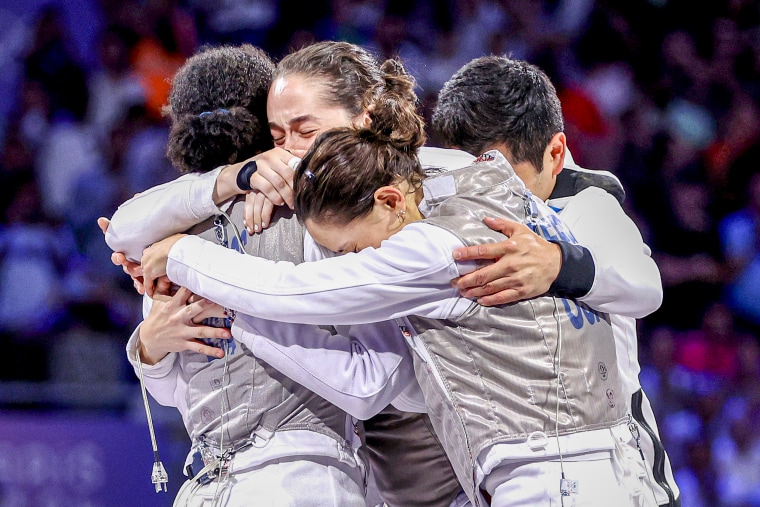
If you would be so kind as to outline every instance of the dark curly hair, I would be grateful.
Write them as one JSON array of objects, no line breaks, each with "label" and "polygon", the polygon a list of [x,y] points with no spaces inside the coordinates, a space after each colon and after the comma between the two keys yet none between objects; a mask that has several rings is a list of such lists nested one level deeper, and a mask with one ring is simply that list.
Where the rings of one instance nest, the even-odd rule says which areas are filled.
[{"label": "dark curly hair", "polygon": [[168,106],[164,108],[164,115],[170,119],[171,125],[166,157],[182,172],[206,172],[219,166],[246,159],[273,146],[266,118],[266,99],[274,70],[274,63],[263,50],[248,44],[237,46],[206,47],[187,60],[173,78]]}]

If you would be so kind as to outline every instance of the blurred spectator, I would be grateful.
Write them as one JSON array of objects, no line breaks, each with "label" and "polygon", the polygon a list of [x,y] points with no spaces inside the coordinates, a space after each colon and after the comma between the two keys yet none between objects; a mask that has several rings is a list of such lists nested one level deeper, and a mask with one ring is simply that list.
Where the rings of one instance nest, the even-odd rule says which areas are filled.
[{"label": "blurred spectator", "polygon": [[760,106],[746,91],[740,91],[733,95],[727,110],[722,117],[723,121],[718,126],[716,139],[707,149],[705,153],[708,181],[712,188],[716,198],[716,212],[722,215],[735,210],[745,204],[749,180],[757,169],[756,162],[760,153]]},{"label": "blurred spectator", "polygon": [[[278,2],[274,0],[228,0],[221,2],[214,0],[189,0],[187,3],[195,15],[201,38],[204,42],[237,44],[246,42],[256,45],[262,46],[270,29],[278,19]],[[291,4],[294,9],[283,10],[280,12],[300,16],[299,9],[311,10],[309,6],[299,3],[298,5]],[[298,24],[292,29],[298,29]],[[283,16],[286,21],[288,16]]]},{"label": "blurred spectator", "polygon": [[681,467],[677,468],[674,472],[675,479],[681,491],[681,502],[682,506],[699,507],[711,507],[719,505],[715,489],[716,475],[711,465],[711,455],[710,442],[705,439],[699,439],[686,445],[686,458]]},{"label": "blurred spectator", "polygon": [[675,341],[674,332],[668,327],[659,327],[643,337],[647,338],[647,346],[642,348],[640,355],[641,359],[640,381],[652,404],[657,420],[663,420],[664,415],[680,408],[678,404],[678,394],[672,380],[675,364]]},{"label": "blurred spectator", "polygon": [[70,48],[60,11],[53,5],[44,7],[38,15],[31,48],[25,59],[25,80],[41,85],[42,90],[49,98],[50,118],[69,117],[81,117],[87,105],[88,97],[85,71],[78,63]]},{"label": "blurred spectator", "polygon": [[342,40],[361,45],[368,45],[373,39],[378,25],[384,14],[384,2],[377,0],[331,0],[331,22],[329,26],[329,33],[324,34],[328,38],[336,40]]},{"label": "blurred spectator", "polygon": [[129,109],[123,128],[128,136],[121,157],[121,177],[123,186],[121,190],[130,197],[136,193],[176,177],[177,173],[165,156],[166,146],[168,138],[168,127],[165,121],[155,119],[143,105],[136,105]]},{"label": "blurred spectator", "polygon": [[57,7],[50,6],[42,8],[36,20],[35,33],[32,47],[25,59],[25,81],[22,87],[23,95],[21,114],[21,127],[26,141],[35,151],[35,170],[44,212],[49,218],[64,219],[69,209],[77,206],[73,200],[72,187],[79,176],[101,165],[101,157],[93,132],[83,122],[88,103],[88,89],[84,71],[77,63],[68,46],[67,32]]},{"label": "blurred spectator", "polygon": [[63,285],[69,265],[77,256],[71,236],[66,229],[49,225],[42,214],[39,190],[33,179],[17,183],[14,196],[6,211],[0,234],[0,330],[12,334],[19,340],[38,338],[51,331],[62,317],[65,304]]},{"label": "blurred spectator", "polygon": [[33,152],[24,141],[18,129],[18,125],[11,125],[0,152],[0,216],[4,216],[17,190],[22,182],[32,180],[34,176],[33,161]]},{"label": "blurred spectator", "polygon": [[125,120],[129,107],[136,104],[143,104],[145,100],[145,94],[137,75],[131,68],[129,64],[129,54],[128,35],[124,30],[117,27],[108,27],[99,39],[99,53],[101,67],[94,71],[89,79],[90,97],[87,112],[87,121],[98,135],[106,136],[117,123]]},{"label": "blurred spectator", "polygon": [[730,270],[730,277],[727,287],[726,298],[729,305],[737,314],[753,325],[755,329],[760,329],[760,171],[751,176],[747,191],[748,197],[746,206],[724,218],[719,225],[721,246]]},{"label": "blurred spectator", "polygon": [[662,167],[655,180],[650,182],[648,191],[650,195],[644,217],[651,225],[653,255],[660,268],[664,289],[663,307],[654,315],[669,324],[681,329],[697,328],[706,309],[720,294],[724,277],[724,271],[722,253],[720,249],[716,222],[711,212],[711,193],[706,184],[704,167],[695,146],[684,137],[677,133],[670,137]]},{"label": "blurred spectator", "polygon": [[132,28],[138,38],[131,50],[131,64],[142,85],[148,114],[157,121],[161,118],[161,109],[167,102],[171,79],[186,58],[194,52],[197,46],[197,33],[192,19],[176,0],[159,0],[142,3],[132,0],[130,3],[133,9],[131,16]]},{"label": "blurred spectator", "polygon": [[674,374],[673,383],[678,385],[681,409],[668,414],[660,421],[663,434],[663,440],[674,463],[683,464],[689,461],[690,445],[698,443],[703,439],[710,442],[721,433],[724,423],[722,416],[722,411],[727,391],[724,387],[711,385],[703,380],[681,375],[682,371]]},{"label": "blurred spectator", "polygon": [[77,181],[82,175],[102,170],[104,157],[100,149],[98,137],[90,126],[83,122],[84,110],[79,110],[77,116],[58,119],[49,125],[45,135],[42,139],[37,153],[35,168],[42,197],[42,206],[47,216],[63,221],[69,212],[75,212],[79,204],[75,201],[74,188]]},{"label": "blurred spectator", "polygon": [[[330,0],[313,0],[309,2],[304,2],[300,0],[278,0],[276,4],[277,14],[273,20],[269,20],[258,29],[266,35],[266,40],[261,47],[268,49],[269,54],[276,60],[288,53],[318,40],[329,39],[333,24],[331,19],[332,9]],[[238,37],[230,40],[224,33],[216,34],[208,32],[214,42],[253,42],[251,37]],[[260,8],[255,2],[249,3],[250,8]],[[205,0],[194,0],[198,3],[212,3]],[[214,8],[220,8],[216,3]]]},{"label": "blurred spectator", "polygon": [[677,344],[675,353],[677,362],[691,374],[704,377],[705,381],[715,384],[726,384],[738,378],[739,366],[738,348],[743,337],[735,329],[732,315],[727,307],[720,303],[713,303],[707,310],[704,315],[701,328],[697,330],[691,330],[680,333],[676,340]]},{"label": "blurred spectator", "polygon": [[760,506],[760,435],[754,431],[759,414],[753,414],[748,408],[728,422],[728,427],[726,432],[714,440],[712,453],[714,464],[714,468],[717,473],[717,495],[722,506]]},{"label": "blurred spectator", "polygon": [[738,391],[745,394],[755,403],[760,406],[760,380],[760,341],[757,334],[753,335],[748,335],[740,342],[738,351],[739,365],[736,383],[735,384]]},{"label": "blurred spectator", "polygon": [[20,86],[21,90],[21,98],[18,110],[19,120],[19,130],[24,142],[37,153],[44,141],[48,133],[50,113],[50,99],[40,84],[33,81],[23,81]]},{"label": "blurred spectator", "polygon": [[69,317],[68,322],[62,333],[53,341],[49,362],[50,379],[57,382],[80,384],[113,384],[126,380],[128,371],[123,359],[123,340],[115,337],[127,331],[115,326],[106,304],[95,302],[84,302],[70,304],[68,310]]},{"label": "blurred spectator", "polygon": [[4,138],[14,109],[16,105],[17,89],[24,73],[24,67],[20,57],[28,51],[31,34],[31,30],[20,15],[12,10],[2,6],[0,10],[0,66],[3,70],[0,74],[0,141]]}]

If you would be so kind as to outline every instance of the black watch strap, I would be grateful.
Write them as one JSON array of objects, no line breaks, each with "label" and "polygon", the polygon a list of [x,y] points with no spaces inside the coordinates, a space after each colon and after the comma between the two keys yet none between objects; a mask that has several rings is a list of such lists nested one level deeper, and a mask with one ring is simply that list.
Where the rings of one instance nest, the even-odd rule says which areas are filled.
[{"label": "black watch strap", "polygon": [[240,170],[237,175],[236,179],[236,183],[239,189],[243,191],[249,191],[253,189],[250,185],[250,180],[253,175],[257,170],[257,165],[256,161],[252,160],[245,164]]}]

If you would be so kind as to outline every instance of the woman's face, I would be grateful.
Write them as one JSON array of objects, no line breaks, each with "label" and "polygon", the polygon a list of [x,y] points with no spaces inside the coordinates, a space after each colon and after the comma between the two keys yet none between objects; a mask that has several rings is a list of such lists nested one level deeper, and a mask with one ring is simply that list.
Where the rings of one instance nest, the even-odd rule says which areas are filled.
[{"label": "woman's face", "polygon": [[372,212],[368,215],[356,218],[347,224],[337,224],[307,219],[305,225],[308,231],[315,241],[326,248],[336,253],[341,254],[352,252],[357,252],[366,248],[378,248],[382,242],[398,230],[396,219],[385,213],[378,213],[374,207]]},{"label": "woman's face", "polygon": [[319,80],[298,75],[291,75],[276,79],[270,88],[267,101],[267,114],[270,130],[276,146],[289,151],[295,156],[303,157],[320,133],[333,128],[347,127],[364,122],[369,117],[366,113],[352,119],[346,109],[326,103],[322,96],[323,89]]},{"label": "woman's face", "polygon": [[347,224],[335,223],[325,220],[306,219],[305,226],[312,237],[316,242],[334,252],[341,254],[352,252],[357,252],[366,248],[378,248],[383,241],[402,229],[406,225],[422,218],[416,206],[416,199],[413,192],[409,192],[408,183],[402,182],[401,187],[394,185],[385,186],[375,191],[373,207],[368,214],[356,218]]}]

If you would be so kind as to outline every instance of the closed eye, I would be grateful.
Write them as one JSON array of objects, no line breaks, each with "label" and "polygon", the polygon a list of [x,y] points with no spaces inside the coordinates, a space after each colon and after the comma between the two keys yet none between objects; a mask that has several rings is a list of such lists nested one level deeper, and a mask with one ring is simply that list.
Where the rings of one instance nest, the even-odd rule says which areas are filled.
[{"label": "closed eye", "polygon": [[334,252],[338,254],[341,255],[348,253],[357,253],[360,251],[357,244],[352,248],[354,249],[342,248]]}]

